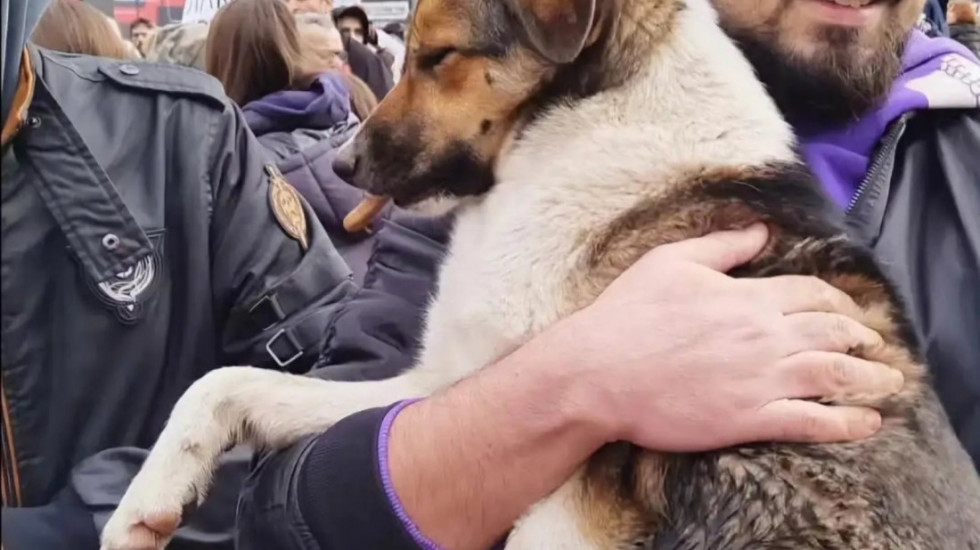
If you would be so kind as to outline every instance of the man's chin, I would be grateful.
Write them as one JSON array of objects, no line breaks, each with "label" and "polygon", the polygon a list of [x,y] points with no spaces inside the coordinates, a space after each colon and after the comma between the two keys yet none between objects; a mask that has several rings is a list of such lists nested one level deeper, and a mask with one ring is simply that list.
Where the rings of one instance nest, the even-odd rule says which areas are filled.
[{"label": "man's chin", "polygon": [[893,37],[884,38],[876,47],[865,46],[852,29],[839,27],[823,27],[815,38],[815,46],[807,53],[793,50],[756,37],[738,33],[732,33],[786,118],[794,125],[836,127],[855,121],[879,105],[885,98],[901,71],[901,42]]}]

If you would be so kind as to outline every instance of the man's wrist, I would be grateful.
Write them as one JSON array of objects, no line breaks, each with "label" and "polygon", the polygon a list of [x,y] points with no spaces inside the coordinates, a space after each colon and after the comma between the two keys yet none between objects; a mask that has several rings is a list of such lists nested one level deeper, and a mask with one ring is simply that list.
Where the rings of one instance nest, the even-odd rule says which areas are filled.
[{"label": "man's wrist", "polygon": [[589,361],[582,352],[581,331],[588,329],[577,324],[578,313],[547,330],[512,356],[528,370],[526,388],[532,401],[548,405],[557,416],[556,421],[567,430],[573,430],[594,441],[596,447],[620,439],[619,420],[608,403],[608,381],[601,373],[602,367]]},{"label": "man's wrist", "polygon": [[[447,390],[404,408],[391,422],[387,443],[388,486],[393,488],[402,521],[434,547],[474,550],[485,550],[501,538],[526,509],[557,488],[610,437],[588,397],[588,381],[577,380],[575,369],[566,367],[566,355],[554,350],[555,341],[547,338],[530,344]],[[431,488],[441,484],[440,491]]]}]

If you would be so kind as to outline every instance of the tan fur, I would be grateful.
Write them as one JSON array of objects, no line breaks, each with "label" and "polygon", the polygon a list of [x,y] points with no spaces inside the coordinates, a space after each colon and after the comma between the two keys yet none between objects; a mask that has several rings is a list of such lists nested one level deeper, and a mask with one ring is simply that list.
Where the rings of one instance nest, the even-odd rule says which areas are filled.
[{"label": "tan fur", "polygon": [[[625,444],[615,444],[601,449],[589,462],[583,476],[583,482],[579,487],[579,517],[583,535],[595,543],[597,549],[616,550],[627,548],[641,540],[651,530],[651,518],[663,517],[663,503],[645,502],[637,498],[632,487],[624,487],[621,482],[623,469],[630,467],[638,455],[635,449]],[[664,469],[647,467],[653,464],[653,460],[638,462],[637,484],[647,491],[655,491],[662,486]]]}]

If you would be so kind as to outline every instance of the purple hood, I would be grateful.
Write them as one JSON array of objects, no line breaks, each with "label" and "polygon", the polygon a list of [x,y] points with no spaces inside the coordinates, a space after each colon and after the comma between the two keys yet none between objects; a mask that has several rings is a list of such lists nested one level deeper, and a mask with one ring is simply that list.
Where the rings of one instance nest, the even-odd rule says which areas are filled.
[{"label": "purple hood", "polygon": [[906,113],[919,110],[944,109],[975,109],[980,107],[980,65],[972,54],[960,44],[947,38],[930,38],[916,29],[910,36],[903,57],[903,73],[896,81],[883,104],[878,108],[846,128],[816,133],[808,133],[798,128],[805,158],[833,200],[844,209],[849,205],[869,167],[875,147],[891,123]]},{"label": "purple hood", "polygon": [[256,136],[274,132],[290,132],[299,129],[325,130],[348,121],[351,113],[350,106],[350,94],[344,80],[338,74],[324,73],[317,77],[308,90],[286,90],[274,93],[246,104],[242,110],[248,125]]}]

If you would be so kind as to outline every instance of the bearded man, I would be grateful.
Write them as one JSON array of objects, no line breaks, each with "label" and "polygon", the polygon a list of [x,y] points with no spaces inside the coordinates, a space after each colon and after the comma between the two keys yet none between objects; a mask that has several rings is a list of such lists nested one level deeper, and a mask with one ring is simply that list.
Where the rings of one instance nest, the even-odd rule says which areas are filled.
[{"label": "bearded man", "polygon": [[806,159],[830,195],[844,211],[855,236],[874,249],[879,260],[902,291],[918,327],[937,390],[959,436],[976,463],[980,464],[980,141],[980,65],[964,46],[948,38],[929,38],[912,28],[924,6],[924,0],[714,0],[725,29],[742,47],[785,116],[796,127]]},{"label": "bearded man", "polygon": [[[714,0],[724,28],[742,47],[799,137],[804,155],[827,192],[846,215],[854,237],[873,249],[903,294],[917,326],[939,396],[964,447],[980,465],[980,68],[966,48],[948,39],[931,39],[913,29],[926,0]],[[497,364],[445,394],[402,409],[369,411],[350,417],[324,433],[270,458],[255,472],[240,504],[240,549],[316,550],[365,548],[483,550],[502,538],[520,515],[565,480],[561,474],[573,471],[583,448],[564,439],[532,438],[524,428],[520,396],[532,394],[533,376],[513,385],[485,383],[507,368]],[[621,304],[641,303],[647,291],[657,296],[653,304],[669,295],[699,295],[692,282],[676,278],[669,288],[630,288]],[[567,367],[579,360],[553,344],[523,368],[560,357]],[[630,380],[640,382],[673,364],[673,360],[653,355],[649,371]],[[665,414],[647,415],[647,424],[670,423]],[[726,418],[715,409],[708,413],[716,429]],[[637,342],[657,339],[652,323]],[[481,384],[477,397],[451,399]],[[575,334],[580,338],[604,327],[597,323]],[[647,273],[639,279],[654,287],[658,277]],[[536,346],[533,342],[513,355],[517,359]],[[541,399],[553,405],[558,399],[553,391]],[[612,336],[602,349],[619,349]],[[531,418],[545,426],[539,407]],[[675,310],[690,315],[694,303]],[[710,350],[710,344],[698,341],[699,351]],[[413,341],[410,333],[390,340]],[[643,409],[640,402],[620,412]],[[650,393],[645,403],[655,403],[658,397]],[[508,450],[495,455],[485,449]]]}]

